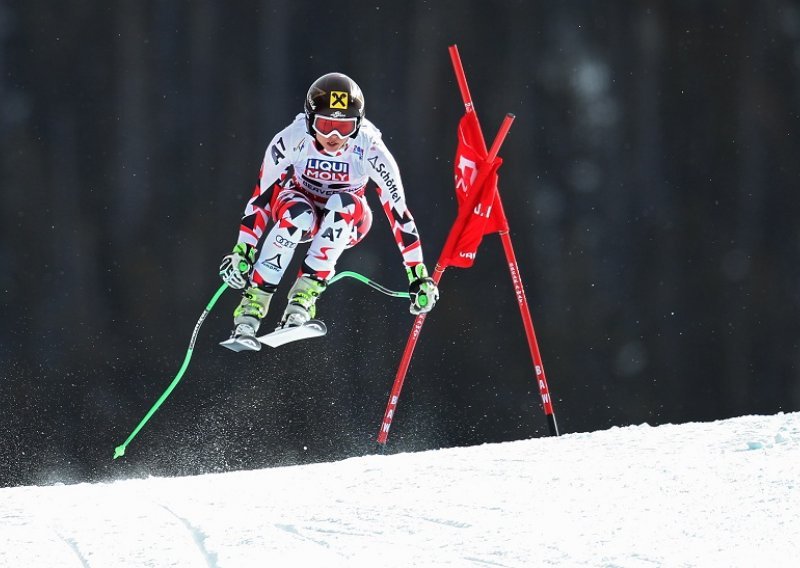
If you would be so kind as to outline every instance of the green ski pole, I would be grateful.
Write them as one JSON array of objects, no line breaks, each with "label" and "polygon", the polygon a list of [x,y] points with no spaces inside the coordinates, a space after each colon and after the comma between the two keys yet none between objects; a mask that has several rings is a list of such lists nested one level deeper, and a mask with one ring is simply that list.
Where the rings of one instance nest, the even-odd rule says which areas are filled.
[{"label": "green ski pole", "polygon": [[[124,456],[126,448],[169,396],[182,378],[188,366],[192,356],[195,343],[200,327],[219,298],[227,288],[227,284],[223,284],[217,291],[209,302],[196,324],[182,365],[177,374],[164,392],[128,437],[122,445],[115,447],[114,459]],[[408,292],[390,290],[369,278],[358,273],[349,271],[344,271],[331,278],[329,285],[345,277],[353,278],[365,284],[382,293],[392,297],[409,298],[410,296]]]},{"label": "green ski pole", "polygon": [[122,445],[115,447],[114,460],[124,455],[126,448],[153,415],[168,397],[179,382],[188,367],[193,351],[195,343],[200,327],[221,295],[227,290],[227,284],[223,284],[216,292],[206,307],[195,326],[185,358],[181,367],[174,379],[164,392],[128,437]]},{"label": "green ski pole", "polygon": [[409,292],[395,291],[391,290],[383,286],[371,279],[358,273],[349,271],[344,271],[337,274],[329,280],[329,285],[345,277],[353,278],[365,284],[382,293],[392,297],[409,298],[410,296]]}]

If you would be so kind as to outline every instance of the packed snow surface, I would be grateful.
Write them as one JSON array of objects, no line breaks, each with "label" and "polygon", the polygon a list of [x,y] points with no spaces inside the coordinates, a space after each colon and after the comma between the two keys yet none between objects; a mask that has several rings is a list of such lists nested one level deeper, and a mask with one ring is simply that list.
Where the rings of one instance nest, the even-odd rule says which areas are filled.
[{"label": "packed snow surface", "polygon": [[381,567],[530,567],[541,566],[658,567],[800,567],[800,412],[770,416],[748,416],[716,422],[653,427],[642,425],[549,438],[417,453],[352,458],[339,462],[180,478],[148,478],[107,483],[0,489],[0,567],[110,568],[115,567],[264,567],[268,566]]}]

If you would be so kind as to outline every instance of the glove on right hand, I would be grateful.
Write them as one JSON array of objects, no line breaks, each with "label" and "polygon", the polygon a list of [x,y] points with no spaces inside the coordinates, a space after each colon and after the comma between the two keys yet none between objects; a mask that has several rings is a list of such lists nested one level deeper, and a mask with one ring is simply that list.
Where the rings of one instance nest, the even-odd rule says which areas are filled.
[{"label": "glove on right hand", "polygon": [[251,270],[255,260],[255,248],[248,244],[242,243],[238,243],[234,248],[232,253],[227,255],[223,258],[219,268],[219,274],[223,281],[230,287],[236,289],[242,289],[246,287],[248,283],[248,276]]}]

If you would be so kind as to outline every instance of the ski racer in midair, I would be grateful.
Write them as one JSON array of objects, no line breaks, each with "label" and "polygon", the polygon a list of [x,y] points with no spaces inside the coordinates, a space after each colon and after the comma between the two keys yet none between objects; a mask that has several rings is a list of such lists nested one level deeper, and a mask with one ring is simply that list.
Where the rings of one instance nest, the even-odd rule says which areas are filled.
[{"label": "ski racer in midair", "polygon": [[299,114],[290,125],[276,135],[267,147],[258,183],[244,210],[236,246],[223,259],[219,270],[221,278],[232,288],[244,290],[242,299],[235,311],[232,338],[257,350],[261,345],[254,339],[261,321],[267,314],[271,300],[299,244],[310,243],[296,279],[288,294],[288,302],[278,327],[300,326],[315,316],[315,304],[335,272],[336,263],[343,252],[362,241],[372,224],[372,214],[364,194],[369,179],[375,182],[380,202],[389,221],[408,276],[412,315],[430,311],[438,300],[439,292],[424,263],[422,249],[416,225],[407,205],[397,164],[382,140],[380,131],[364,117],[364,97],[358,85],[346,75],[331,72],[317,79],[307,91],[304,114]]}]

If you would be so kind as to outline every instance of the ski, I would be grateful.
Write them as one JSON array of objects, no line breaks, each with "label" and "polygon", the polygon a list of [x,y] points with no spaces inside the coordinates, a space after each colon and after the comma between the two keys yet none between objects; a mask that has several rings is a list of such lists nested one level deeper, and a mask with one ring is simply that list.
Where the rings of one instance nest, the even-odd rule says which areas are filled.
[{"label": "ski", "polygon": [[324,336],[327,332],[327,326],[320,320],[310,320],[303,325],[284,328],[278,328],[272,332],[258,337],[245,335],[231,338],[227,340],[220,342],[220,345],[236,352],[249,351],[257,351],[261,349],[262,344],[275,348],[286,344],[292,342],[310,338]]},{"label": "ski", "polygon": [[256,336],[244,335],[246,336],[231,337],[230,339],[220,342],[220,345],[229,349],[235,352],[248,351],[257,351],[261,349],[261,344]]},{"label": "ski", "polygon": [[257,340],[261,343],[269,346],[275,348],[291,342],[311,338],[324,336],[327,332],[327,328],[324,322],[312,319],[302,325],[284,328],[279,328],[272,332],[258,337]]}]

